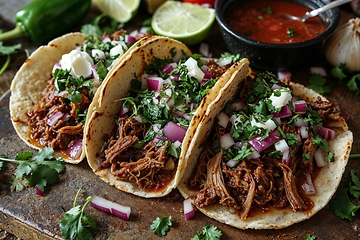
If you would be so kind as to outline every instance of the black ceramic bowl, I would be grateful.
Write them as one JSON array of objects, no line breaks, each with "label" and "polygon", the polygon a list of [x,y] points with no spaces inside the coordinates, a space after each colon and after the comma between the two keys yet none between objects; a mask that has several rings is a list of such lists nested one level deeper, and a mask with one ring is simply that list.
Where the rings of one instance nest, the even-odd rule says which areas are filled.
[{"label": "black ceramic bowl", "polygon": [[[338,24],[340,19],[340,13],[338,7],[327,11],[319,15],[322,20],[328,25],[324,32],[313,38],[302,42],[287,44],[277,44],[261,42],[258,42],[238,34],[226,23],[225,18],[229,10],[233,8],[236,4],[240,4],[245,1],[252,1],[250,0],[217,0],[215,5],[216,15],[216,19],[219,25],[222,36],[229,51],[235,54],[239,53],[243,57],[247,57],[250,61],[251,67],[262,69],[270,70],[289,69],[296,68],[300,66],[308,65],[312,60],[316,58],[322,47],[323,41],[334,31]],[[326,4],[319,0],[290,0],[306,6],[311,9],[315,9]]]}]

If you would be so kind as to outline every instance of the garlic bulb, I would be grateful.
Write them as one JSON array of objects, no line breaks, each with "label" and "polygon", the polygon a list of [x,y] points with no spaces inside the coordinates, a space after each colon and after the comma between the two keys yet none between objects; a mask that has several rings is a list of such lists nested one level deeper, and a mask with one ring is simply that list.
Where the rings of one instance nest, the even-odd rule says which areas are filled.
[{"label": "garlic bulb", "polygon": [[325,45],[325,55],[330,64],[334,66],[338,66],[341,64],[345,64],[348,69],[353,72],[360,71],[360,18],[351,18],[348,22],[337,28],[333,34],[326,40]]}]

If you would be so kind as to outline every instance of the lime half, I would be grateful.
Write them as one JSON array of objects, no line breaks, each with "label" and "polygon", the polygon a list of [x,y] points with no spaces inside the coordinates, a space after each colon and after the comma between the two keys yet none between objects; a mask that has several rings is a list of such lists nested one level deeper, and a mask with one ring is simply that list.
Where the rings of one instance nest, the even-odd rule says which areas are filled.
[{"label": "lime half", "polygon": [[127,22],[135,15],[139,8],[141,0],[94,0],[94,2],[101,12],[105,13],[119,22],[123,23]]},{"label": "lime half", "polygon": [[210,35],[215,19],[215,10],[211,8],[206,8],[196,4],[174,1],[167,1],[159,6],[156,10],[153,15],[151,24],[154,31],[157,35],[164,36],[179,40],[188,45],[193,45],[199,43]]}]

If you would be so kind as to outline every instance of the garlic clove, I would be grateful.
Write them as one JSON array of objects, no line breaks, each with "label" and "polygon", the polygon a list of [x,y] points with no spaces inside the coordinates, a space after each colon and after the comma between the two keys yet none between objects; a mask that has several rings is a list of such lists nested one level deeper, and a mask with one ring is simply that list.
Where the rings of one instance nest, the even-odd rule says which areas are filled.
[{"label": "garlic clove", "polygon": [[360,18],[352,18],[346,23],[336,29],[330,37],[326,40],[325,45],[325,55],[328,62],[334,66],[340,66],[340,64],[346,64],[346,67],[351,71],[355,72],[360,71]]}]

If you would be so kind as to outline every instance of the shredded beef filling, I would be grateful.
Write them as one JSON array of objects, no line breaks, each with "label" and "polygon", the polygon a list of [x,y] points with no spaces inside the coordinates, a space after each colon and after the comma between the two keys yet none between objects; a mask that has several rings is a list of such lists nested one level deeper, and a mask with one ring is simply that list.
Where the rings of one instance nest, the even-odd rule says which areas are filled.
[{"label": "shredded beef filling", "polygon": [[[309,177],[315,178],[317,173],[314,161],[314,154],[316,149],[310,138],[291,147],[292,158],[289,166],[284,164],[278,159],[269,157],[268,153],[276,150],[273,146],[263,152],[260,158],[251,160],[245,159],[234,167],[227,166],[225,160],[227,158],[220,153],[213,153],[210,147],[214,141],[220,137],[225,129],[216,124],[212,137],[206,146],[205,150],[200,156],[195,170],[187,183],[188,188],[199,191],[197,195],[193,196],[194,202],[198,207],[203,208],[213,204],[220,204],[230,209],[230,211],[238,214],[242,220],[246,220],[252,212],[257,213],[256,209],[263,211],[267,211],[270,207],[281,208],[290,207],[294,212],[309,210],[313,205],[310,199],[306,197],[301,188],[302,183],[300,182]],[[333,103],[325,102],[319,98],[314,102],[308,104],[316,111],[325,123],[331,114],[339,112]],[[297,134],[293,125],[286,122],[282,122],[281,127],[284,132]],[[305,153],[310,157],[304,158]],[[247,89],[245,85],[243,89]]]}]

